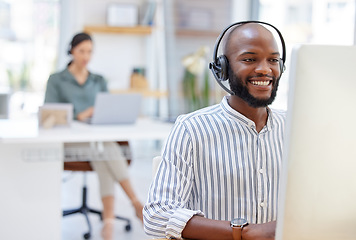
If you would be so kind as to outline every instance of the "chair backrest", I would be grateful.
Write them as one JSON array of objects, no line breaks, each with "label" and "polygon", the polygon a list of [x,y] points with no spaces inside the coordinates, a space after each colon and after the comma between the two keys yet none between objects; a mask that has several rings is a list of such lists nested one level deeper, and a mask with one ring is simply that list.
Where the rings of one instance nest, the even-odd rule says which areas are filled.
[{"label": "chair backrest", "polygon": [[126,159],[128,163],[128,165],[130,165],[132,160],[132,153],[131,148],[128,141],[118,141],[117,144],[119,144],[121,148],[122,152]]},{"label": "chair backrest", "polygon": [[89,161],[76,161],[74,162],[64,162],[64,168],[62,168],[66,171],[93,171],[92,167],[91,166]]},{"label": "chair backrest", "polygon": [[155,176],[158,169],[160,163],[162,159],[162,157],[161,156],[157,156],[153,158],[152,169],[152,174],[153,178]]}]

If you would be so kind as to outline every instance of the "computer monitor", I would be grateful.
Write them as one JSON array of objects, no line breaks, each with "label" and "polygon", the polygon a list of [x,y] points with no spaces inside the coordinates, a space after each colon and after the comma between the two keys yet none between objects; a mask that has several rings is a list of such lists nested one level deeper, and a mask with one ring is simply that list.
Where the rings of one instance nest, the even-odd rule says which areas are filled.
[{"label": "computer monitor", "polygon": [[281,183],[280,199],[276,233],[276,240],[356,240],[356,127],[353,122],[356,121],[356,46],[336,46],[302,45],[293,49],[291,60],[289,100],[287,114],[283,172]]},{"label": "computer monitor", "polygon": [[9,100],[10,94],[8,93],[4,93],[0,92],[0,119],[7,119],[9,116]]}]

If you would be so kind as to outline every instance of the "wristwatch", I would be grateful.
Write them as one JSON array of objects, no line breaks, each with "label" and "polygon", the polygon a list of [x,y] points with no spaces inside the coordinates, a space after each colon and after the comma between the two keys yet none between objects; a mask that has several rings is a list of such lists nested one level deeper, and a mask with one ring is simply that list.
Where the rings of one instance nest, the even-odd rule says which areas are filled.
[{"label": "wristwatch", "polygon": [[231,219],[230,225],[232,229],[233,239],[234,240],[241,240],[241,235],[243,227],[247,226],[248,224],[248,223],[245,219],[241,218],[236,218],[232,220]]}]

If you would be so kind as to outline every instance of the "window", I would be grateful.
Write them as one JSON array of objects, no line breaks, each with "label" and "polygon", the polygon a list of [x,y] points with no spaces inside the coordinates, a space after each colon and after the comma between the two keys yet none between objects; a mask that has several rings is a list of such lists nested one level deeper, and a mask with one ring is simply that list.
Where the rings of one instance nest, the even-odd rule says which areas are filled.
[{"label": "window", "polygon": [[286,37],[286,42],[290,44],[303,43],[328,44],[336,44],[349,45],[353,44],[354,40],[355,10],[355,0],[286,0],[281,3],[281,1],[267,0],[260,0],[259,5],[258,18],[263,21],[267,21],[277,25],[283,32]]},{"label": "window", "polygon": [[[344,45],[351,45],[354,43],[355,15],[355,0],[286,0],[282,1],[268,0],[259,0],[257,5],[257,19],[274,24],[282,33],[285,39],[287,47],[287,59],[286,66],[287,70],[282,77],[276,100],[273,104],[273,107],[286,109],[287,105],[289,58],[292,47],[296,44],[308,43],[315,44]],[[255,8],[253,12],[256,12]]]},{"label": "window", "polygon": [[0,91],[11,91],[10,110],[10,117],[25,114],[37,112],[38,106],[42,104],[45,85],[49,75],[54,70],[57,54],[57,47],[59,36],[59,0],[29,0],[25,1],[17,0],[0,1]]}]

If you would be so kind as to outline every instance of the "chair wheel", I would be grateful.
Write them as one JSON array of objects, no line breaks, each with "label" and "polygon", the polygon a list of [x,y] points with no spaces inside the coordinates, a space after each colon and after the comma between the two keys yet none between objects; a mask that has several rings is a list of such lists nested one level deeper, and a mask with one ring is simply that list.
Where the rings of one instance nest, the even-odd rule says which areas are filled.
[{"label": "chair wheel", "polygon": [[91,234],[89,233],[85,233],[83,237],[85,238],[83,239],[90,239],[91,238]]},{"label": "chair wheel", "polygon": [[125,226],[125,229],[127,232],[131,230],[131,225],[129,224]]}]

